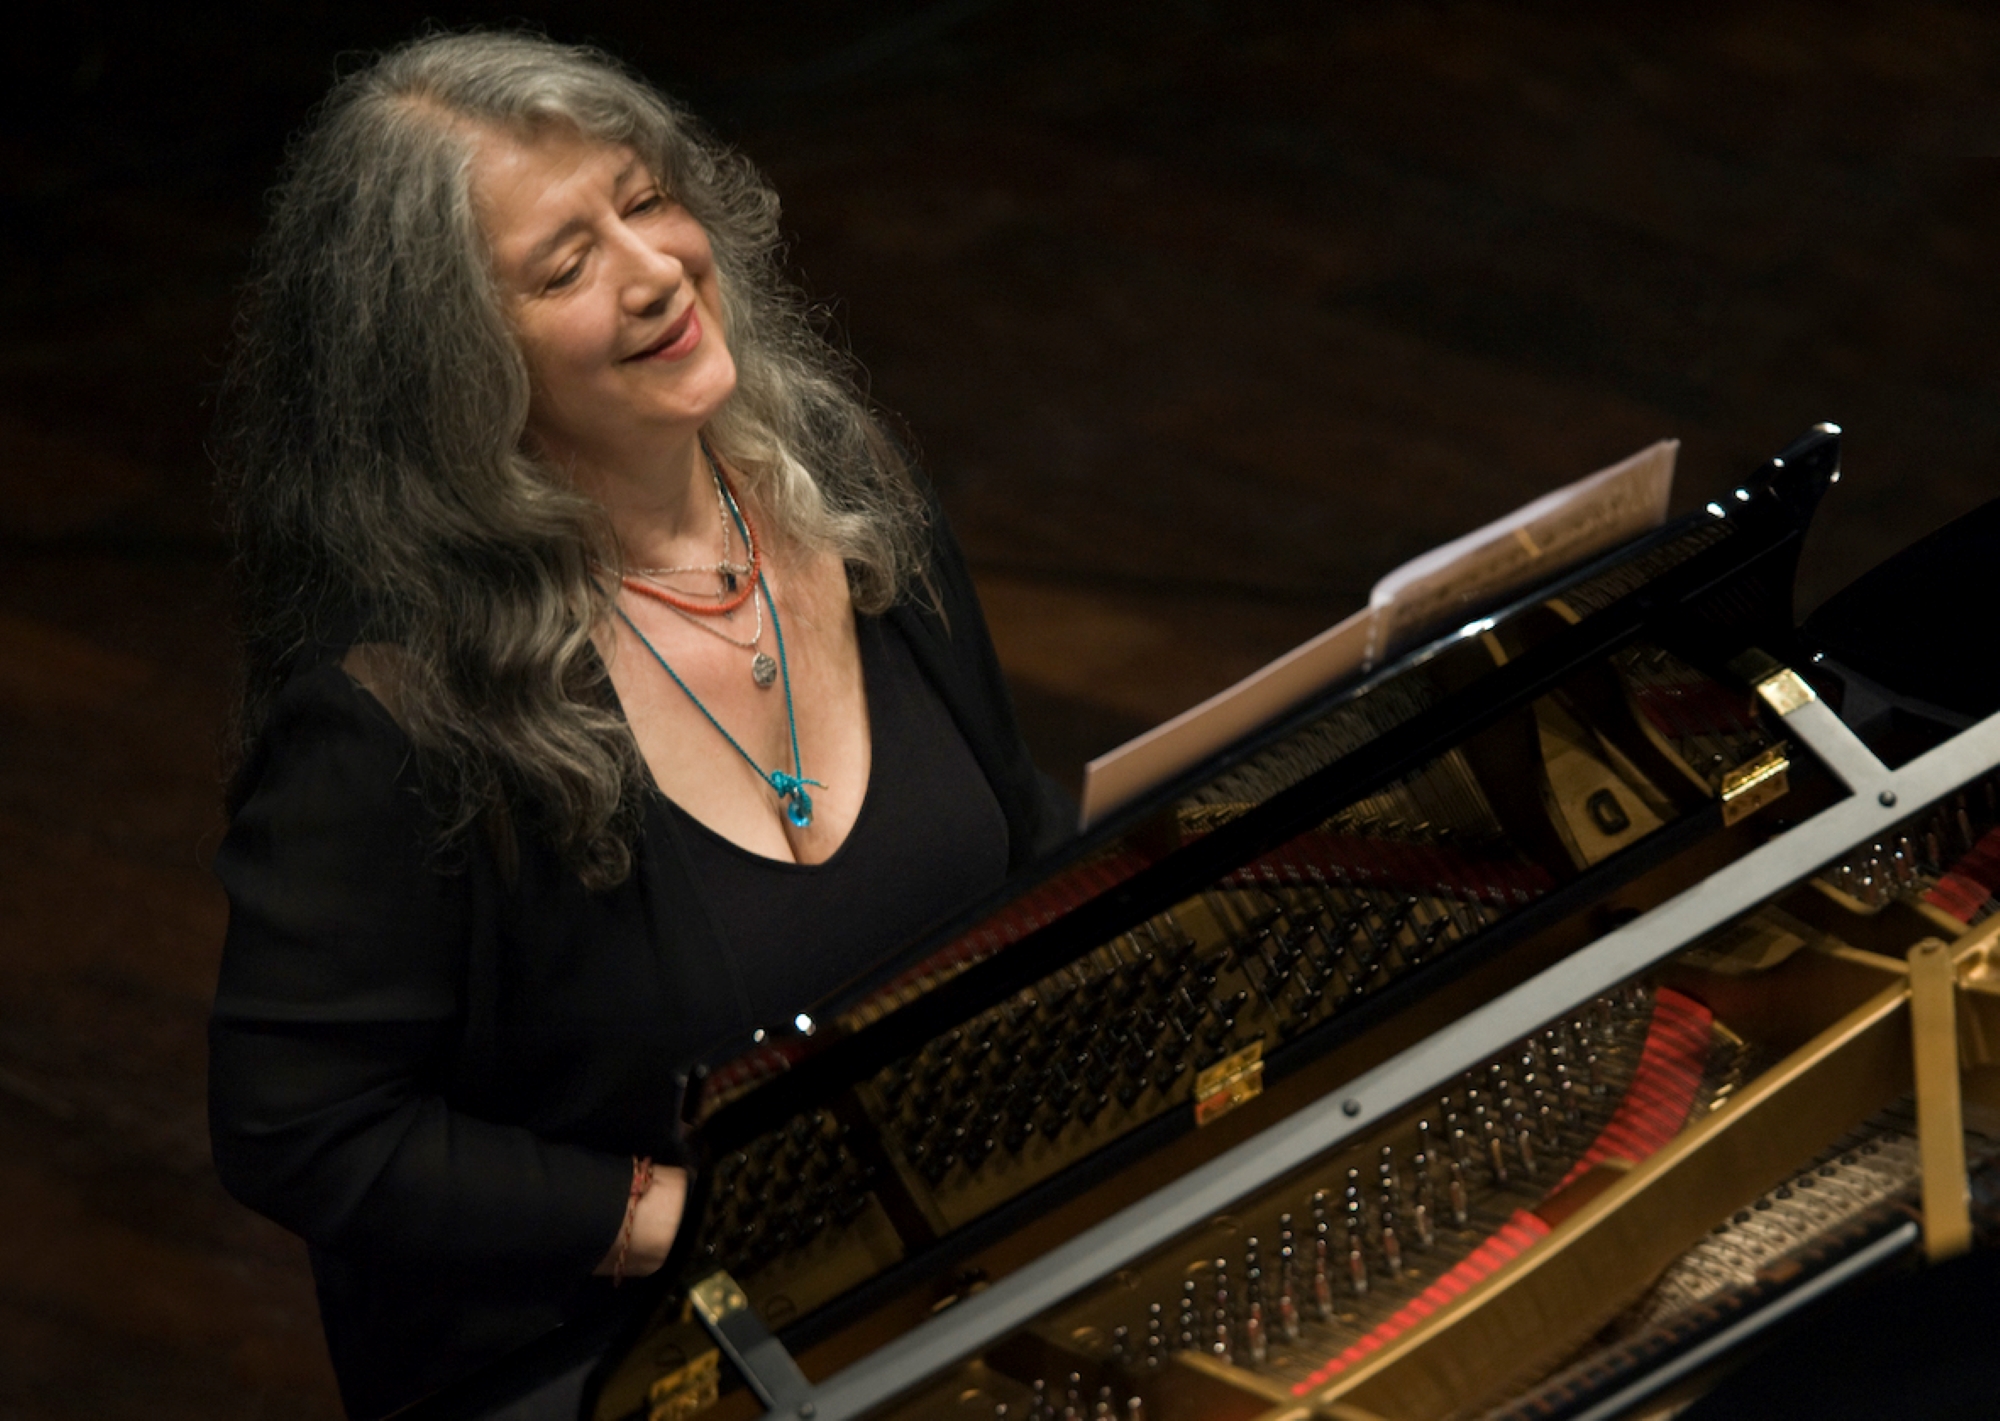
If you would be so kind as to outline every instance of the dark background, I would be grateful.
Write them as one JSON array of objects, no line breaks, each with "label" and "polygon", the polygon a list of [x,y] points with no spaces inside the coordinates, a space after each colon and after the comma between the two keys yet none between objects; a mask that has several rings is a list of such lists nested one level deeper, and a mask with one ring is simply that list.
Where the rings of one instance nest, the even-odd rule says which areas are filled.
[{"label": "dark background", "polygon": [[[2000,441],[2000,212],[1988,163],[2000,122],[2000,17],[1976,3],[1771,4],[1597,5],[981,1],[851,4],[605,4],[540,7],[72,5],[8,29],[0,141],[0,479],[0,1418],[262,1418],[336,1415],[300,1245],[226,1201],[206,1164],[202,1028],[224,914],[204,867],[220,832],[218,750],[233,677],[224,564],[203,444],[232,298],[283,143],[339,65],[436,20],[527,18],[560,38],[598,40],[686,99],[766,168],[784,197],[798,269],[869,374],[875,397],[908,420],[969,549],[1038,754],[1073,783],[1083,760],[1214,690],[1350,610],[1396,562],[1664,435],[1683,439],[1678,508],[1712,498],[1817,419],[1847,427],[1847,472],[1808,548],[1801,612],[1887,553],[1993,494]],[[1942,607],[1972,655],[1989,655],[1984,607]]]}]

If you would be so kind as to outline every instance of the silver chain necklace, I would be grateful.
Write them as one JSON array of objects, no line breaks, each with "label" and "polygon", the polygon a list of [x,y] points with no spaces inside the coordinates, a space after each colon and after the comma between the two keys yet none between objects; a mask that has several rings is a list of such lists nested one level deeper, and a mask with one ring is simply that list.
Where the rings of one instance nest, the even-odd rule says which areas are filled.
[{"label": "silver chain necklace", "polygon": [[713,595],[719,598],[736,593],[739,579],[751,571],[751,563],[731,561],[730,555],[730,510],[727,496],[718,471],[711,459],[710,464],[718,501],[721,547],[718,562],[705,565],[688,565],[627,569],[627,574],[664,587],[663,578],[674,576],[706,573],[718,575],[723,588],[715,594],[692,593],[676,588],[666,588],[683,596],[700,596]]},{"label": "silver chain necklace", "polygon": [[666,604],[686,621],[740,649],[752,652],[751,673],[754,683],[761,689],[769,689],[776,681],[779,669],[778,664],[771,656],[760,649],[763,627],[762,599],[759,591],[752,589],[751,600],[756,619],[752,637],[746,641],[733,637],[704,617],[693,614],[671,604]]}]

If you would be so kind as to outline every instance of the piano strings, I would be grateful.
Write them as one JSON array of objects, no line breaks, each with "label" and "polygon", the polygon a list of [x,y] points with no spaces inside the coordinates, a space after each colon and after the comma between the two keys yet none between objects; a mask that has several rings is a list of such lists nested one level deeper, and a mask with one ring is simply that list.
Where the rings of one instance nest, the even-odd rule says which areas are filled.
[{"label": "piano strings", "polygon": [[1050,1349],[1081,1354],[1118,1385],[1158,1374],[1171,1357],[1264,1374],[1303,1397],[1549,1232],[1545,1212],[1569,1190],[1594,1188],[1593,1173],[1643,1160],[1728,1095],[1750,1063],[1736,1038],[1714,1027],[1705,1007],[1676,992],[1634,986],[1532,1036],[1460,1080],[1428,1110],[1335,1156],[1310,1173],[1215,1223],[1167,1255],[1075,1303],[1039,1330]]}]

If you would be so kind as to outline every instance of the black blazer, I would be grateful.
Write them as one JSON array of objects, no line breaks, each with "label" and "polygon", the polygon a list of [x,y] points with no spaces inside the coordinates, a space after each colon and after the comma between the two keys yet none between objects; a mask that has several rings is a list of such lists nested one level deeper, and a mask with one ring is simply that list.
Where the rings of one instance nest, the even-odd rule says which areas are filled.
[{"label": "black blazer", "polygon": [[[656,798],[647,810],[633,875],[612,891],[589,893],[546,846],[526,842],[516,874],[503,874],[482,834],[439,863],[408,740],[380,704],[345,675],[335,652],[298,668],[278,698],[239,780],[240,807],[214,864],[232,907],[211,1029],[210,1115],[215,1164],[230,1193],[308,1240],[332,1360],[350,1413],[376,1417],[437,1388],[572,1317],[595,1291],[588,1276],[620,1228],[634,1154],[676,1159],[679,1079],[696,1054],[747,1020],[674,819]],[[1031,765],[960,549],[939,519],[928,577],[938,605],[908,598],[885,615],[956,722],[1006,816],[1013,869],[1055,844],[1070,827],[1065,800]]]}]

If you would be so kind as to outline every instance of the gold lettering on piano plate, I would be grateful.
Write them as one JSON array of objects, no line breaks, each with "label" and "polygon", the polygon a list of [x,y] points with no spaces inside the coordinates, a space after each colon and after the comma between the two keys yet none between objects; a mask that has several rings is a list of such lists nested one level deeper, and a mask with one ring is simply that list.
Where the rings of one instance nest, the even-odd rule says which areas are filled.
[{"label": "gold lettering on piano plate", "polygon": [[1259,1095],[1263,1084],[1262,1040],[1255,1042],[1201,1071],[1196,1079],[1193,1093],[1196,1126],[1205,1126]]}]

